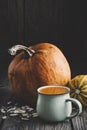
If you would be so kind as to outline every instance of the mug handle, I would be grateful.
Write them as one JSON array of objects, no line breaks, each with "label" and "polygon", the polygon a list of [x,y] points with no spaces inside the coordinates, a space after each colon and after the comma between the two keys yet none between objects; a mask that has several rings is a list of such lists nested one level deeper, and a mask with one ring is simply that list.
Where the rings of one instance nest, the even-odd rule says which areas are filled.
[{"label": "mug handle", "polygon": [[65,118],[69,119],[77,116],[82,112],[82,107],[81,103],[77,100],[72,98],[68,99],[66,99],[66,102],[72,102],[75,106],[77,110],[77,112]]}]

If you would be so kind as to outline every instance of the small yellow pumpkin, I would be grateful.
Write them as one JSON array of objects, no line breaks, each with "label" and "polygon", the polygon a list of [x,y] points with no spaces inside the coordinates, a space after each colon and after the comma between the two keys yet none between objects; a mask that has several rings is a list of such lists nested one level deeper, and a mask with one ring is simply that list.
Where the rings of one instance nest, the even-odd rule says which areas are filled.
[{"label": "small yellow pumpkin", "polygon": [[87,106],[87,75],[78,75],[76,76],[69,81],[69,86],[71,90],[70,95],[71,93],[71,97],[78,99],[82,104],[83,106]]}]

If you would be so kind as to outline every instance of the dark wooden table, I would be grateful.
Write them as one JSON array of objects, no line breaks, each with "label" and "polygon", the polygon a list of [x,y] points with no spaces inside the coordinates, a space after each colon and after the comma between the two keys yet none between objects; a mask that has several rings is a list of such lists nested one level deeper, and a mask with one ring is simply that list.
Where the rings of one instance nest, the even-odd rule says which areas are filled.
[{"label": "dark wooden table", "polygon": [[[50,123],[44,121],[40,119],[38,118],[40,117],[32,117],[28,119],[30,120],[22,120],[18,117],[9,117],[6,119],[2,119],[2,115],[0,112],[0,130],[87,130],[87,108],[83,108],[83,110],[80,116],[78,116],[70,120],[66,120],[62,122]],[[11,92],[9,88],[8,79],[3,76],[3,75],[2,73],[2,78],[0,78],[0,107],[2,106],[6,106],[7,102],[12,101],[10,100],[14,100],[14,97]],[[19,102],[20,103],[18,100],[15,100],[15,103]]]}]

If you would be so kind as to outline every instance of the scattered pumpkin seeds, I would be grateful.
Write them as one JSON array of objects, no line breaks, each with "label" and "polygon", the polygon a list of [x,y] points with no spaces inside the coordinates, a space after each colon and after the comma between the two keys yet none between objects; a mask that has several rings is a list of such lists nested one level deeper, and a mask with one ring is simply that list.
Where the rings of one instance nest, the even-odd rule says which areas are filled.
[{"label": "scattered pumpkin seeds", "polygon": [[14,105],[16,104],[12,105],[14,104],[10,101],[8,102],[7,102],[6,106],[2,106],[1,104],[0,110],[1,116],[2,114],[2,119],[7,119],[9,117],[18,117],[22,120],[29,120],[31,118],[37,117],[38,116],[35,110],[27,105],[18,106],[18,104]]}]

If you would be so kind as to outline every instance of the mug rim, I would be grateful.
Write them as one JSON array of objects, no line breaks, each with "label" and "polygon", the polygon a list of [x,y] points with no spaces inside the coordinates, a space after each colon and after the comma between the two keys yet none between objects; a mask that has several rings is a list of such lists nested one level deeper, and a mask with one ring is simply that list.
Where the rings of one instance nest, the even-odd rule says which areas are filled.
[{"label": "mug rim", "polygon": [[[37,89],[37,91],[38,93],[44,95],[50,95],[48,96],[52,95],[54,96],[57,95],[62,95],[66,94],[70,92],[70,88],[68,86],[56,85],[48,85],[40,87]],[[63,93],[57,94],[49,94],[40,92],[41,89],[46,88],[51,88],[49,87],[53,87],[64,88],[68,90],[68,91]]]}]

